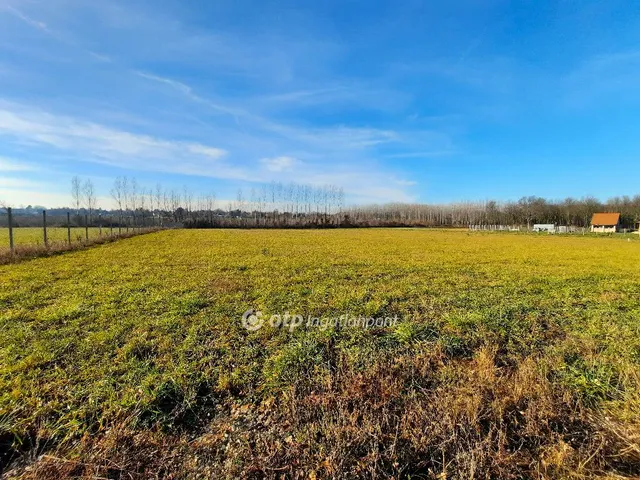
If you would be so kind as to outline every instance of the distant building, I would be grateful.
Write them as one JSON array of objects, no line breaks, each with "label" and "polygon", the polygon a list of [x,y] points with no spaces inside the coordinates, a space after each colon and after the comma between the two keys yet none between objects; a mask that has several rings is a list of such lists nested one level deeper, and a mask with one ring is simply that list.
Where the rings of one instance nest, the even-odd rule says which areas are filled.
[{"label": "distant building", "polygon": [[555,224],[534,224],[533,229],[531,229],[535,232],[546,232],[555,233],[556,229],[556,228]]},{"label": "distant building", "polygon": [[591,225],[591,232],[596,233],[615,233],[619,231],[620,227],[620,213],[595,213],[592,218]]}]

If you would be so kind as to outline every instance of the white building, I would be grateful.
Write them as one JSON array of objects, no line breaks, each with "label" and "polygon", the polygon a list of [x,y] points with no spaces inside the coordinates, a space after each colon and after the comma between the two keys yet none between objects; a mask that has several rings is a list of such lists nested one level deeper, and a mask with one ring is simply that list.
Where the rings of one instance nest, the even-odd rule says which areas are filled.
[{"label": "white building", "polygon": [[556,228],[555,224],[534,224],[533,229],[531,229],[535,232],[546,232],[555,233],[556,229]]}]

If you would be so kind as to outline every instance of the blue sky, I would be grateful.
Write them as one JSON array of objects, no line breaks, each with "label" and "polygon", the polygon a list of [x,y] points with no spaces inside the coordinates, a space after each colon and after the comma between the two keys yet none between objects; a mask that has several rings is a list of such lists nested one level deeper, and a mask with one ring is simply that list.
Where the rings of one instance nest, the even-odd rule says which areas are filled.
[{"label": "blue sky", "polygon": [[57,206],[70,203],[69,185],[72,175],[94,179],[103,206],[109,206],[109,192],[115,176],[128,175],[146,187],[189,188],[196,194],[214,192],[221,201],[235,198],[237,190],[275,181],[344,186],[349,202],[442,202],[491,199],[505,200],[533,194],[553,198],[589,195],[601,197],[640,193],[640,3],[629,1],[509,1],[495,0],[401,1],[365,1],[125,0],[0,0],[0,199],[13,204]]}]

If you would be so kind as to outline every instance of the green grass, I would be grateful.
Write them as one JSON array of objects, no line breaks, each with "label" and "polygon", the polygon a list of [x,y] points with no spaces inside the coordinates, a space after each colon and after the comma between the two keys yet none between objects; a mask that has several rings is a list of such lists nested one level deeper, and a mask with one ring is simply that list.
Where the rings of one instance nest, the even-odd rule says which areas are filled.
[{"label": "green grass", "polygon": [[[595,476],[632,471],[638,407],[637,371],[640,360],[640,244],[611,238],[424,230],[379,229],[324,231],[165,231],[53,257],[0,267],[0,438],[9,438],[14,450],[53,453],[58,460],[41,460],[34,470],[14,470],[22,478],[78,477],[97,471],[113,476],[161,470],[166,475],[271,476],[302,471],[319,476],[436,475],[443,471],[453,478],[496,476],[569,475]],[[262,329],[250,333],[241,326],[241,315],[251,307],[267,316],[286,313],[326,317],[343,315],[398,316],[401,323],[390,329]],[[592,445],[591,439],[605,438],[607,448]]]},{"label": "green grass", "polygon": [[[14,228],[14,244],[17,246],[25,246],[30,245],[37,246],[44,245],[44,238],[43,229],[38,227],[21,227],[19,228]],[[62,227],[51,227],[47,229],[47,235],[49,243],[66,243],[68,239],[68,233],[66,228]],[[73,227],[71,230],[71,239],[73,243],[81,242],[86,239],[85,227]],[[0,228],[0,250],[9,248],[9,232],[8,228]],[[89,227],[89,239],[93,239],[99,237],[99,228]],[[109,228],[103,228],[103,235],[109,235]]]}]

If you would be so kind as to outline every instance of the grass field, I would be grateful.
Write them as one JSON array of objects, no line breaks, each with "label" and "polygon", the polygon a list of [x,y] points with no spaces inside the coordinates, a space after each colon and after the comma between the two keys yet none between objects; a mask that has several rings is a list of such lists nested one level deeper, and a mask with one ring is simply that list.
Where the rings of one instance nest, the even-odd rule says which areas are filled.
[{"label": "grass field", "polygon": [[[14,241],[15,245],[44,245],[43,229],[34,227],[23,227],[14,229]],[[67,228],[52,227],[47,229],[48,242],[53,243],[65,243],[68,239]],[[83,242],[86,238],[86,233],[84,227],[75,227],[71,229],[71,236],[72,242]],[[8,228],[0,228],[0,250],[5,249],[9,249],[9,232]],[[89,239],[97,238],[99,235],[99,228],[90,227],[89,230]],[[102,233],[107,236],[109,229],[105,228]]]},{"label": "grass field", "polygon": [[[9,478],[376,478],[620,478],[640,475],[640,244],[612,238],[518,235],[455,231],[374,229],[325,231],[165,231],[53,257],[0,266],[0,440],[5,461],[17,451],[24,455],[4,474]],[[375,328],[316,327],[244,329],[241,318],[252,307],[267,317],[285,313],[327,318],[344,315],[400,318],[396,326]]]}]

